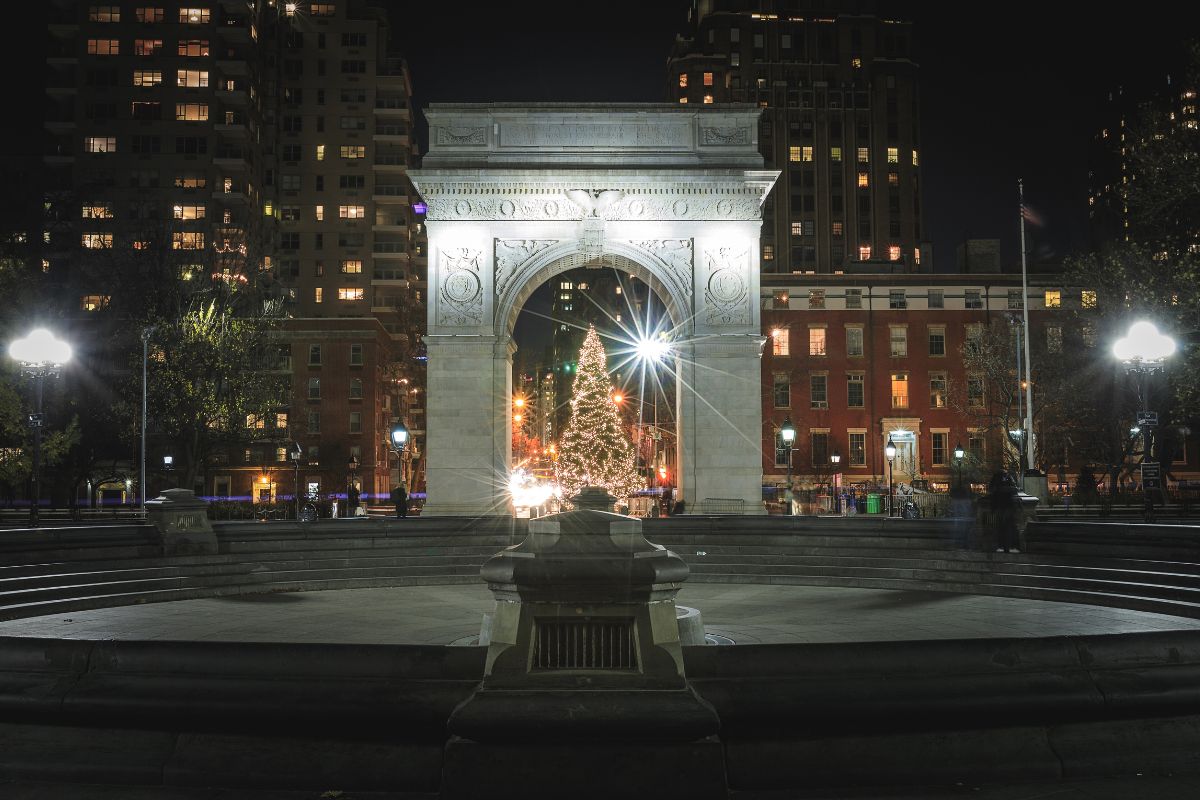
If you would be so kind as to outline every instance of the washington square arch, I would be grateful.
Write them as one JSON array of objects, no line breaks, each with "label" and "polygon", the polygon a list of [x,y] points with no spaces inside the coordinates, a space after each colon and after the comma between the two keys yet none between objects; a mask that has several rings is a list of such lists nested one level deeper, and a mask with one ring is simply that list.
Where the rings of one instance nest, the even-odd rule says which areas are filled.
[{"label": "washington square arch", "polygon": [[678,496],[690,505],[709,499],[739,499],[748,513],[763,513],[761,451],[759,249],[762,204],[779,172],[765,169],[757,147],[759,109],[746,105],[708,109],[671,105],[435,104],[428,110],[429,152],[411,178],[427,205],[428,257],[428,395],[426,431],[428,514],[479,515],[507,513],[510,456],[513,329],[524,302],[541,283],[571,268],[612,265],[646,282],[664,303],[671,320],[674,368],[678,370]]}]

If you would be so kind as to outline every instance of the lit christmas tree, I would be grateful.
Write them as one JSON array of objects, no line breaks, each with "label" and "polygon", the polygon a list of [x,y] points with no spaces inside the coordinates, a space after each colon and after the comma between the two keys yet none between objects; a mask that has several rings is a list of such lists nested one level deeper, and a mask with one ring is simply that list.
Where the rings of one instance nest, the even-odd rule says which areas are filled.
[{"label": "lit christmas tree", "polygon": [[581,348],[572,391],[570,418],[564,430],[559,447],[559,479],[565,498],[575,497],[583,486],[602,486],[615,498],[624,499],[645,485],[637,468],[634,447],[624,428],[616,404],[612,401],[613,388],[609,380],[606,367],[606,355],[594,326],[590,326]]}]

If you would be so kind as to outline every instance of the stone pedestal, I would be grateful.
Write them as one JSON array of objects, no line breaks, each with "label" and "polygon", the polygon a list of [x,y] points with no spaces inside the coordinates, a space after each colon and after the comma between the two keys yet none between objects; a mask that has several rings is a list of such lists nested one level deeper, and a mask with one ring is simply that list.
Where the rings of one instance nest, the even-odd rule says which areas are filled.
[{"label": "stone pedestal", "polygon": [[182,555],[215,554],[218,548],[216,536],[207,516],[207,504],[194,496],[194,491],[176,488],[165,490],[159,497],[146,502],[147,520],[157,528],[160,536],[164,555]]}]

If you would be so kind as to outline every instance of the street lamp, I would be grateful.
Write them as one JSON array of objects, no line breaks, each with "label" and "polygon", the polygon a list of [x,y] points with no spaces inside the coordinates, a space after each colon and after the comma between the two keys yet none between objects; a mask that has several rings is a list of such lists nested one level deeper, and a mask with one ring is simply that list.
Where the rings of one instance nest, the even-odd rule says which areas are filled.
[{"label": "street lamp", "polygon": [[402,421],[397,421],[390,430],[390,441],[392,449],[396,454],[399,462],[398,464],[399,482],[407,484],[404,467],[404,454],[408,447],[410,436],[409,431]]},{"label": "street lamp", "polygon": [[146,449],[148,406],[148,344],[156,326],[151,325],[143,328],[141,332],[141,338],[143,346],[142,381],[141,445],[140,462],[140,512],[145,515],[146,489]]},{"label": "street lamp", "polygon": [[[792,447],[796,434],[796,430],[788,415],[780,429],[780,436],[785,446],[787,454],[787,479],[785,495],[785,501],[792,490],[791,474],[792,464]],[[785,510],[786,515],[791,515],[792,512],[791,503],[787,503]]]},{"label": "street lamp", "polygon": [[359,457],[353,453],[347,463],[348,472],[347,479],[347,489],[346,516],[351,516],[356,513],[356,509],[352,509],[350,499],[355,486],[355,477],[360,465]]},{"label": "street lamp", "polygon": [[1112,354],[1126,366],[1127,371],[1137,376],[1142,409],[1138,415],[1138,425],[1143,437],[1143,453],[1141,473],[1144,502],[1144,515],[1147,522],[1154,522],[1154,503],[1152,491],[1159,490],[1161,477],[1159,462],[1148,460],[1153,458],[1153,428],[1158,425],[1157,413],[1150,410],[1149,392],[1150,374],[1163,368],[1164,361],[1175,353],[1176,344],[1173,339],[1160,333],[1153,323],[1146,321],[1137,321],[1131,326],[1126,336],[1119,339],[1113,345]]},{"label": "street lamp", "polygon": [[300,521],[301,515],[300,468],[300,461],[303,455],[303,451],[299,443],[294,441],[291,449],[289,455],[294,465],[294,501],[296,516],[296,520]]},{"label": "street lamp", "polygon": [[893,487],[893,464],[897,451],[897,449],[890,434],[885,449],[885,453],[888,463],[888,485],[889,491],[888,496],[889,512],[889,516],[894,516]]},{"label": "street lamp", "polygon": [[960,489],[962,485],[961,477],[962,469],[962,461],[965,455],[965,452],[961,444],[962,443],[957,443],[954,450],[954,456],[957,468],[958,468],[958,476],[957,485]]},{"label": "street lamp", "polygon": [[57,375],[61,367],[72,359],[72,351],[69,344],[56,338],[50,331],[44,328],[37,328],[25,337],[10,343],[9,354],[12,359],[20,363],[22,373],[34,377],[35,412],[28,416],[28,423],[33,430],[34,447],[30,486],[30,526],[35,527],[39,526],[41,446],[43,421],[43,386],[45,377]]},{"label": "street lamp", "polygon": [[839,465],[842,457],[836,448],[830,456],[830,460],[833,466],[834,471],[833,482],[833,509],[834,513],[840,513],[840,496],[838,490]]}]

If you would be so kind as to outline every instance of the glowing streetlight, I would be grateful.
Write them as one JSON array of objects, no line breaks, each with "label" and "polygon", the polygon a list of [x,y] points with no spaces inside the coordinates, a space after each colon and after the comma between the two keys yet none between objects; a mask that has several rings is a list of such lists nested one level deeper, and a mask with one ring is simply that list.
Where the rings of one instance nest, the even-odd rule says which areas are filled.
[{"label": "glowing streetlight", "polygon": [[889,511],[889,516],[894,516],[893,489],[893,463],[897,453],[897,449],[890,434],[885,449],[885,454],[888,461],[889,496],[888,495]]},{"label": "glowing streetlight", "polygon": [[26,337],[13,341],[8,349],[10,357],[21,364],[21,372],[34,378],[35,388],[35,412],[28,417],[28,423],[34,432],[34,448],[30,484],[30,527],[37,527],[39,523],[41,444],[44,419],[42,408],[44,378],[57,374],[61,367],[72,359],[72,350],[69,344],[57,338],[46,328],[39,328],[30,332]]},{"label": "glowing streetlight", "polygon": [[523,408],[525,405],[525,399],[519,396],[514,399],[513,403],[514,407],[518,408]]},{"label": "glowing streetlight", "polygon": [[1150,410],[1150,375],[1163,367],[1165,361],[1176,352],[1176,342],[1170,337],[1160,333],[1154,324],[1143,320],[1132,324],[1126,336],[1117,340],[1112,347],[1113,355],[1126,366],[1127,371],[1136,374],[1143,411],[1138,413],[1138,427],[1143,437],[1142,484],[1144,499],[1144,517],[1147,522],[1154,522],[1154,496],[1152,492],[1159,490],[1160,474],[1159,462],[1153,460],[1153,429],[1158,423],[1157,414]]},{"label": "glowing streetlight", "polygon": [[658,363],[664,360],[671,348],[667,341],[661,335],[653,337],[640,337],[635,344],[635,352],[640,360],[646,363]]},{"label": "glowing streetlight", "polygon": [[[785,420],[779,431],[780,437],[785,447],[787,455],[787,477],[785,499],[792,489],[791,477],[792,461],[792,449],[796,434],[796,430],[788,415]],[[786,515],[792,515],[791,503],[787,503],[785,509]]]},{"label": "glowing streetlight", "polygon": [[621,404],[625,399],[622,393],[617,392],[612,395],[612,401],[617,404]]}]

